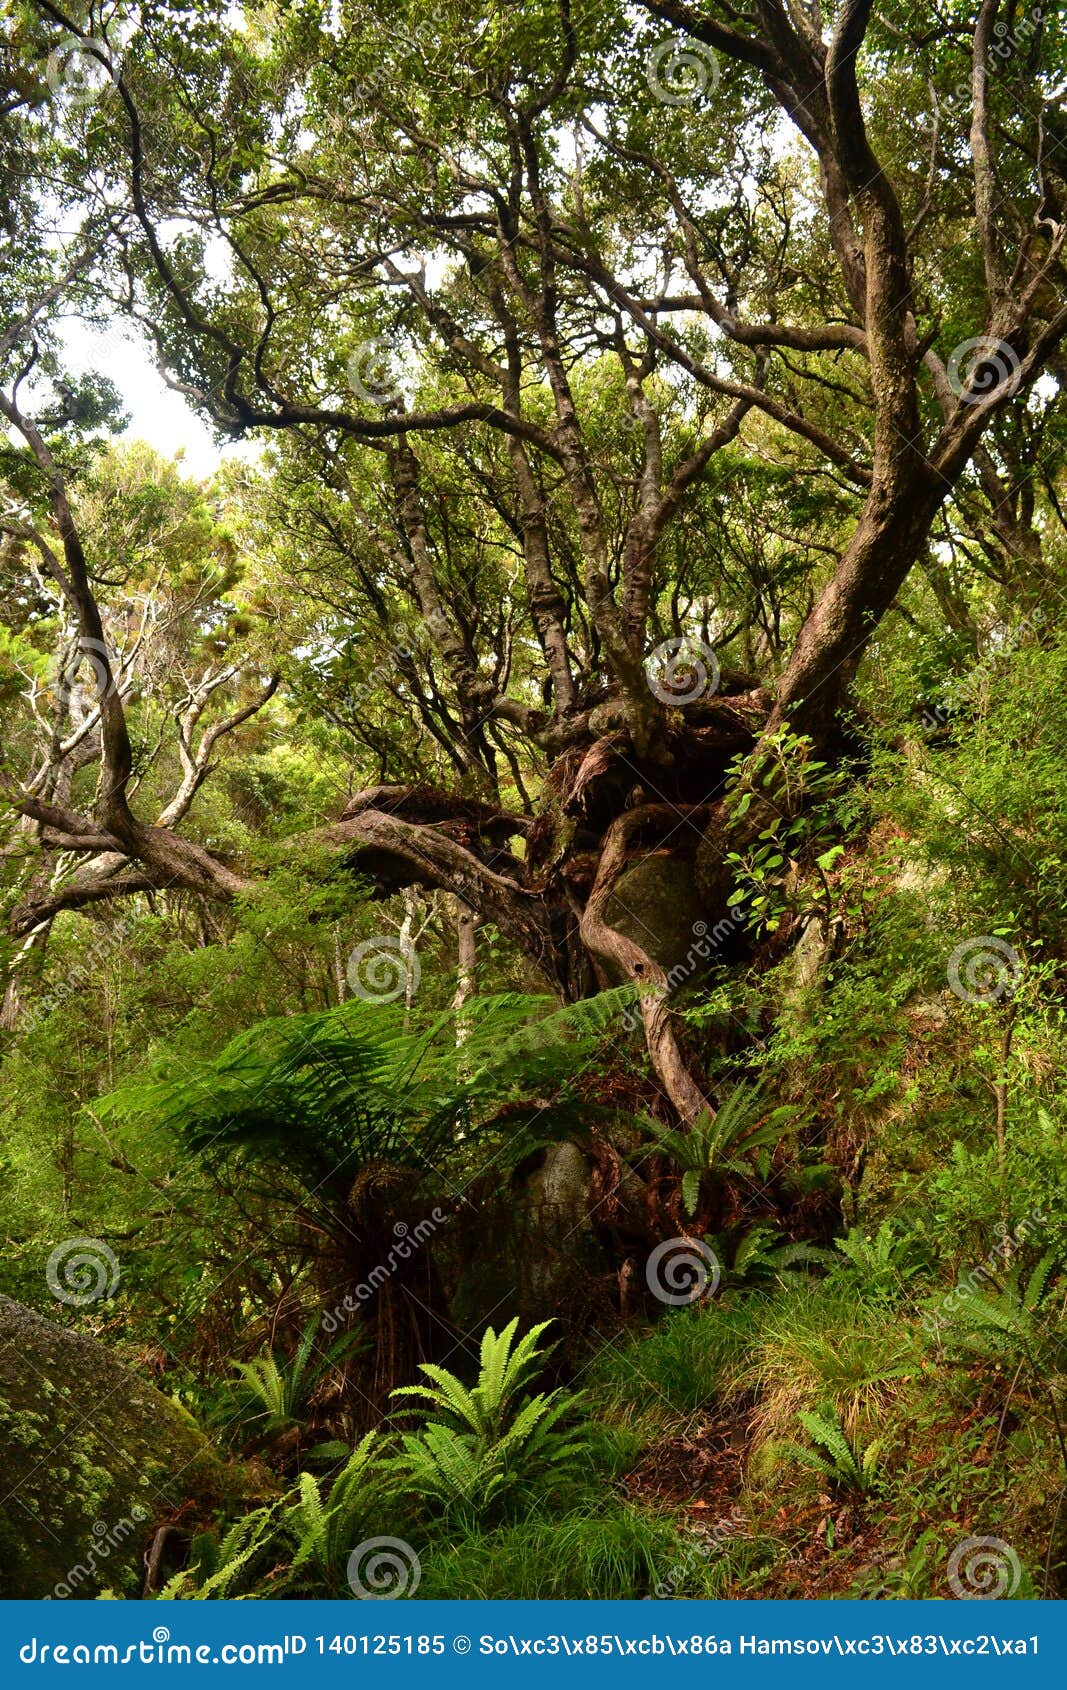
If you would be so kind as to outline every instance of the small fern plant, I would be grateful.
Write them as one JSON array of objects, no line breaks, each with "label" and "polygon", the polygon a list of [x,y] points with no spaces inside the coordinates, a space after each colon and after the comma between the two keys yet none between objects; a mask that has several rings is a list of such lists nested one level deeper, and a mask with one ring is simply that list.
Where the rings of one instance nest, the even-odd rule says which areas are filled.
[{"label": "small fern plant", "polygon": [[427,1417],[420,1431],[403,1434],[401,1452],[392,1463],[407,1487],[448,1511],[479,1519],[541,1483],[569,1476],[588,1447],[585,1425],[576,1423],[580,1397],[561,1389],[530,1394],[527,1389],[543,1365],[546,1352],[538,1343],[551,1322],[539,1323],[517,1340],[517,1318],[498,1334],[490,1327],[482,1339],[478,1382],[469,1389],[446,1368],[425,1362],[420,1367],[431,1384],[401,1387],[393,1397],[419,1400]]},{"label": "small fern plant", "polygon": [[876,1439],[864,1449],[848,1439],[836,1414],[831,1409],[820,1412],[801,1411],[797,1417],[816,1447],[795,1443],[788,1450],[796,1460],[820,1474],[836,1489],[864,1493],[870,1490],[877,1476],[881,1441]]},{"label": "small fern plant", "polygon": [[284,1530],[294,1546],[289,1576],[301,1575],[299,1582],[305,1582],[309,1574],[331,1595],[337,1593],[352,1546],[365,1534],[365,1523],[373,1507],[383,1497],[387,1483],[383,1467],[378,1464],[377,1432],[366,1433],[324,1494],[326,1480],[304,1471],[300,1476],[295,1497],[284,1517]]},{"label": "small fern plant", "polygon": [[[385,1464],[378,1459],[377,1432],[368,1432],[331,1481],[303,1471],[289,1496],[238,1519],[219,1533],[205,1532],[192,1539],[188,1566],[173,1576],[156,1597],[161,1600],[198,1600],[309,1594],[332,1597],[342,1588],[347,1560],[354,1544],[367,1534],[367,1524],[375,1507],[387,1498],[391,1480]],[[262,1589],[265,1572],[270,1571],[270,1591]]]},{"label": "small fern plant", "polygon": [[[992,1297],[971,1286],[966,1289],[952,1315],[949,1330],[954,1347],[987,1359],[1013,1365],[1023,1358],[1036,1368],[1040,1366],[1042,1348],[1046,1347],[1049,1335],[1045,1319],[1050,1280],[1057,1264],[1057,1252],[1050,1249],[1043,1254],[1023,1284],[1021,1263],[1015,1263]],[[1058,1330],[1054,1335],[1057,1350],[1060,1344]]]},{"label": "small fern plant", "polygon": [[703,1177],[727,1172],[744,1177],[752,1175],[753,1169],[747,1158],[762,1151],[760,1174],[766,1179],[771,1155],[783,1137],[783,1130],[799,1111],[790,1105],[774,1109],[764,1121],[759,1120],[761,1095],[759,1086],[743,1082],[735,1087],[715,1114],[708,1112],[699,1117],[685,1133],[651,1120],[646,1123],[649,1138],[682,1172],[681,1196],[686,1213],[692,1217],[698,1209]]},{"label": "small fern plant", "polygon": [[248,1583],[261,1555],[272,1542],[277,1531],[276,1508],[269,1506],[254,1511],[231,1524],[220,1538],[213,1532],[198,1533],[191,1543],[188,1565],[172,1577],[158,1593],[156,1600],[204,1600],[240,1599],[257,1593],[251,1588],[241,1591],[238,1586]]},{"label": "small fern plant", "polygon": [[916,1240],[911,1233],[898,1231],[892,1221],[885,1219],[872,1239],[858,1227],[852,1227],[845,1237],[834,1239],[835,1248],[845,1260],[837,1265],[837,1272],[858,1281],[861,1293],[872,1298],[879,1298],[899,1293],[901,1287],[923,1271],[923,1263],[916,1259]]},{"label": "small fern plant", "polygon": [[789,1242],[773,1224],[760,1223],[748,1229],[736,1245],[729,1275],[731,1283],[743,1284],[778,1276],[789,1269],[827,1266],[833,1262],[832,1252],[818,1245]]},{"label": "small fern plant", "polygon": [[[314,1316],[307,1324],[292,1355],[281,1358],[271,1349],[251,1361],[236,1364],[235,1396],[238,1423],[270,1436],[303,1423],[311,1397],[329,1370],[347,1357],[362,1339],[358,1333],[344,1332],[333,1343],[316,1353],[315,1345],[320,1326],[318,1318]],[[344,1446],[324,1446],[320,1453],[336,1453]],[[232,1410],[224,1417],[233,1419]]]},{"label": "small fern plant", "polygon": [[950,1316],[944,1346],[969,1359],[978,1359],[997,1368],[1026,1371],[1035,1393],[1046,1402],[1064,1470],[1067,1475],[1067,1430],[1062,1411],[1063,1338],[1061,1312],[1053,1306],[1051,1280],[1060,1260],[1056,1249],[1046,1250],[1023,1282],[1023,1262],[1017,1261],[991,1296],[970,1285]]}]

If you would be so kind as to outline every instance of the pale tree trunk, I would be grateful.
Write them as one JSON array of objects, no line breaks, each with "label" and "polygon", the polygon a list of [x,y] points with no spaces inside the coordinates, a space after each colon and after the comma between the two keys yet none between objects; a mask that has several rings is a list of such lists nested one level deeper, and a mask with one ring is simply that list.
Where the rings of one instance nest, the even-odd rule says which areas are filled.
[{"label": "pale tree trunk", "polygon": [[342,952],[341,942],[339,929],[335,927],[333,934],[333,959],[334,977],[338,1003],[343,1003],[348,995],[345,962]]},{"label": "pale tree trunk", "polygon": [[470,1033],[470,1022],[461,1013],[475,992],[477,955],[476,948],[477,917],[469,907],[453,895],[451,901],[453,906],[457,943],[457,975],[453,1006],[456,1016],[456,1043],[458,1048],[465,1043]]}]

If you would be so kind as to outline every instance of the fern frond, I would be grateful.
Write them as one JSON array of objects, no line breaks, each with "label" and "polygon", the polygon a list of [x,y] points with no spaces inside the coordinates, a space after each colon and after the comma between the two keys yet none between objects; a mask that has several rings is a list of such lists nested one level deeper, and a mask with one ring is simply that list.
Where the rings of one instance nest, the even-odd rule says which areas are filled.
[{"label": "fern frond", "polygon": [[1049,1280],[1057,1264],[1058,1256],[1056,1249],[1049,1249],[1042,1256],[1034,1268],[1028,1280],[1022,1299],[1023,1308],[1032,1314],[1038,1309],[1044,1297]]},{"label": "fern frond", "polygon": [[858,1479],[860,1471],[853,1452],[839,1424],[828,1417],[807,1411],[800,1411],[798,1418],[815,1443],[826,1449],[840,1472]]}]

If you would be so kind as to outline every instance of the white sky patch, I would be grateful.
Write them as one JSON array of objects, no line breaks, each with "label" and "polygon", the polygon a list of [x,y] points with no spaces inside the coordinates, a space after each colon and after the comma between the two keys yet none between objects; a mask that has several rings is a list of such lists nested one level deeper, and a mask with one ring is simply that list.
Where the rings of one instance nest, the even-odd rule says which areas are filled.
[{"label": "white sky patch", "polygon": [[184,469],[192,476],[205,477],[214,473],[223,459],[236,456],[254,462],[260,454],[256,443],[241,441],[219,445],[211,429],[181,395],[168,388],[151,359],[145,341],[128,325],[116,323],[107,329],[97,329],[71,319],[65,326],[64,341],[70,373],[79,376],[94,372],[107,376],[118,390],[131,420],[123,438],[127,440],[143,440],[168,459],[181,454]]}]

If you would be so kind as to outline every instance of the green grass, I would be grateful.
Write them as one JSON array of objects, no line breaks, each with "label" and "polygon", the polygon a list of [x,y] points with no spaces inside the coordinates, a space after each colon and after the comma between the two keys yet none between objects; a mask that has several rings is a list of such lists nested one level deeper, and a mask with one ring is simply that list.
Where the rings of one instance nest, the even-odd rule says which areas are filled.
[{"label": "green grass", "polygon": [[589,1387],[601,1403],[646,1414],[688,1414],[712,1404],[720,1393],[723,1381],[735,1377],[754,1335],[767,1298],[759,1293],[728,1296],[719,1301],[666,1314],[649,1333],[610,1347],[589,1372]]},{"label": "green grass", "polygon": [[621,1599],[648,1596],[685,1556],[677,1529],[671,1518],[602,1497],[599,1502],[561,1516],[537,1516],[488,1532],[436,1538],[419,1551],[423,1569],[418,1598],[471,1599]]},{"label": "green grass", "polygon": [[922,1372],[923,1350],[907,1312],[895,1314],[881,1302],[863,1302],[849,1287],[833,1282],[804,1281],[784,1288],[766,1303],[747,1356],[722,1379],[724,1389],[755,1394],[758,1404],[752,1427],[755,1444],[794,1435],[798,1413],[831,1406],[848,1436],[877,1430]]}]

